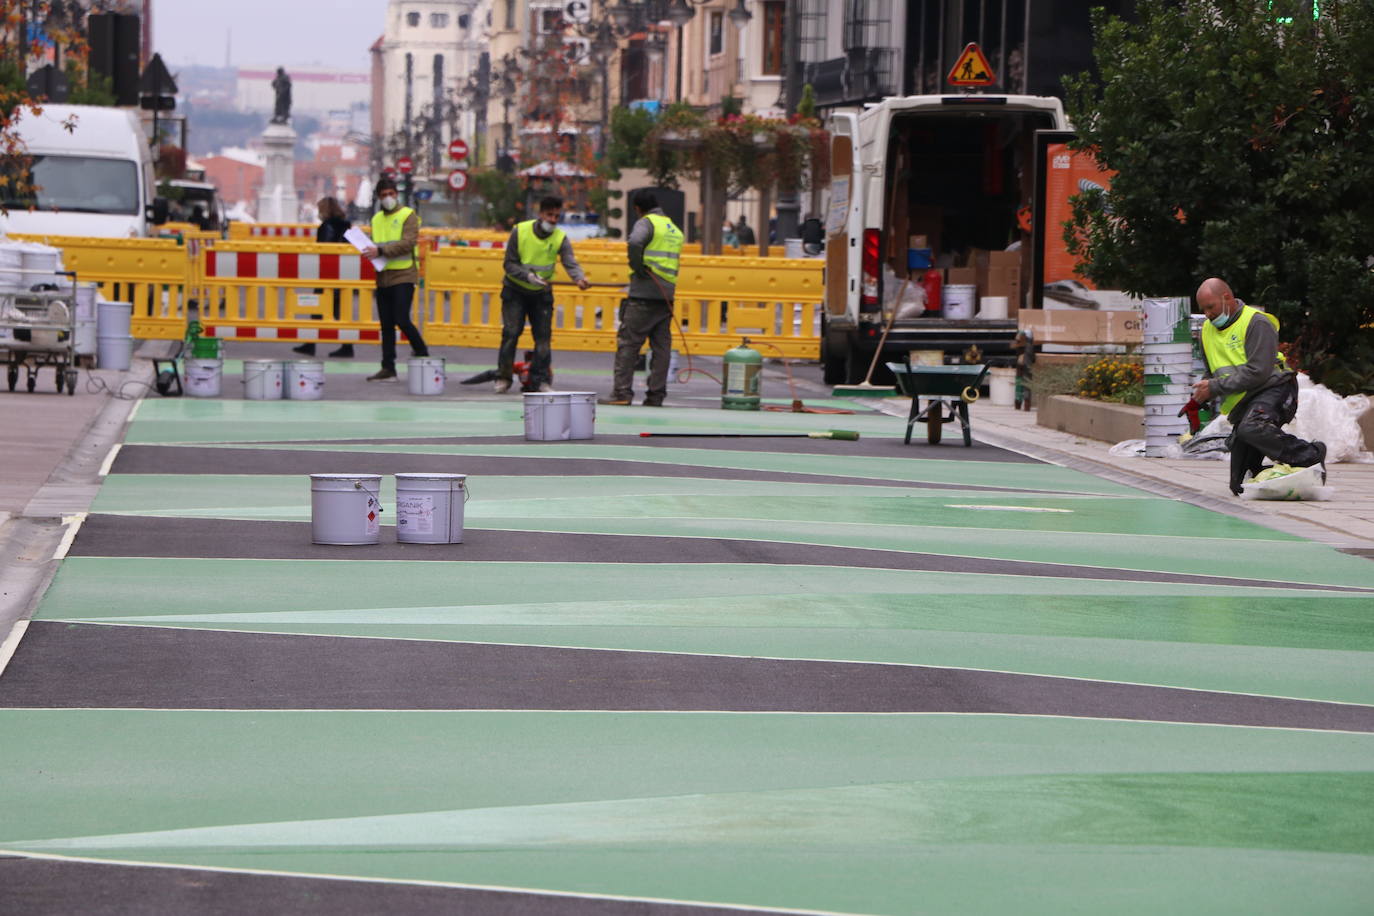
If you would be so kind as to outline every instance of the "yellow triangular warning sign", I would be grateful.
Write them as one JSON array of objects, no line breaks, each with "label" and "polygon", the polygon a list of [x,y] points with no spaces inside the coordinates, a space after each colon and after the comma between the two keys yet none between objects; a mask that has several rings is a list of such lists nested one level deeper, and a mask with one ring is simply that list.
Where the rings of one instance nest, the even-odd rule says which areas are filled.
[{"label": "yellow triangular warning sign", "polygon": [[971,42],[965,47],[947,77],[947,81],[950,85],[963,87],[972,86],[989,86],[997,81],[990,65],[977,44]]}]

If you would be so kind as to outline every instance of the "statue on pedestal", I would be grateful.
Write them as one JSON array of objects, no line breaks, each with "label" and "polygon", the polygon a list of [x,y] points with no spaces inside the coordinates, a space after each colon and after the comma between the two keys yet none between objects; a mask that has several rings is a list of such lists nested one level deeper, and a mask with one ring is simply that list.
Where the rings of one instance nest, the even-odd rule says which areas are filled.
[{"label": "statue on pedestal", "polygon": [[283,67],[278,67],[271,85],[275,92],[275,100],[274,115],[270,123],[277,124],[287,124],[290,118],[291,96],[291,79],[286,73]]}]

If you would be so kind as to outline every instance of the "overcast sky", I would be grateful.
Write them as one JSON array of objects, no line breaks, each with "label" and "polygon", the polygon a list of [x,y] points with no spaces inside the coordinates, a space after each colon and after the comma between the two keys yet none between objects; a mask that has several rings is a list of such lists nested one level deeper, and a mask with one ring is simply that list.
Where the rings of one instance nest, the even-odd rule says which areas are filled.
[{"label": "overcast sky", "polygon": [[255,66],[318,67],[363,72],[369,71],[368,47],[384,32],[386,0],[153,0],[153,50],[159,52],[172,69],[191,64],[224,66],[226,51],[226,38],[230,38],[229,56],[232,66]]}]

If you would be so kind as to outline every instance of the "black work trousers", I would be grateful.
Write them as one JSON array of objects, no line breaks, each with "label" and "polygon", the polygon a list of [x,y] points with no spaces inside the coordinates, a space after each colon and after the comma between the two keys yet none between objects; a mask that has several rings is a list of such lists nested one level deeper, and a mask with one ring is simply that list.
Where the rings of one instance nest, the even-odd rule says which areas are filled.
[{"label": "black work trousers", "polygon": [[1296,414],[1298,402],[1298,387],[1295,377],[1281,384],[1258,392],[1242,401],[1228,416],[1234,427],[1228,443],[1231,452],[1230,485],[1231,491],[1239,496],[1246,472],[1257,474],[1262,468],[1263,458],[1297,467],[1307,467],[1319,462],[1322,454],[1313,444],[1283,431],[1281,427],[1292,420]]},{"label": "black work trousers", "polygon": [[622,300],[613,375],[613,398],[632,399],[634,371],[642,344],[648,338],[651,352],[645,402],[649,404],[661,404],[665,396],[671,351],[673,313],[670,304],[663,300],[630,298]]},{"label": "black work trousers", "polygon": [[427,347],[419,331],[410,319],[410,311],[414,290],[414,283],[401,283],[375,289],[375,300],[379,320],[382,352],[381,365],[383,369],[395,371],[396,351],[396,328],[405,334],[416,357],[428,356]]},{"label": "black work trousers", "polygon": [[529,368],[527,390],[537,391],[542,384],[551,383],[551,333],[554,303],[551,290],[522,290],[505,283],[501,291],[502,313],[502,335],[498,356],[498,377],[510,381],[513,377],[517,342],[528,320],[534,344],[534,355]]}]

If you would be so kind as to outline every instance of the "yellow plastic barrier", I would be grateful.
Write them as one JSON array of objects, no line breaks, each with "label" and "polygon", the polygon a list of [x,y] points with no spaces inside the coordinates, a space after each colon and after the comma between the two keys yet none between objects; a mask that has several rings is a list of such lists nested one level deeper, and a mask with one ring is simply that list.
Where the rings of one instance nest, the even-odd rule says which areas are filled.
[{"label": "yellow plastic barrier", "polygon": [[144,339],[181,339],[184,335],[187,321],[188,283],[193,273],[186,246],[174,239],[123,239],[35,235],[11,235],[14,239],[40,242],[62,249],[64,267],[76,273],[78,282],[98,283],[102,297],[110,301],[129,302],[133,304],[131,332],[134,337]]}]

